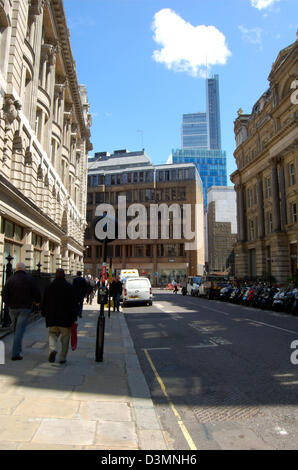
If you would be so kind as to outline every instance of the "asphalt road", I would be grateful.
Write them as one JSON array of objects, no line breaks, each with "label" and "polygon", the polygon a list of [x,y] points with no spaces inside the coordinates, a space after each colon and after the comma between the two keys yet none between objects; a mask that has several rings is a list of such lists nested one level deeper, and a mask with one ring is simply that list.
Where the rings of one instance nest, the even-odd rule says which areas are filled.
[{"label": "asphalt road", "polygon": [[294,350],[291,346],[293,342],[298,340],[298,317],[193,297],[155,291],[153,306],[127,306],[124,311],[137,354],[148,385],[170,449],[180,450],[229,449],[298,449],[298,364],[292,364]]}]

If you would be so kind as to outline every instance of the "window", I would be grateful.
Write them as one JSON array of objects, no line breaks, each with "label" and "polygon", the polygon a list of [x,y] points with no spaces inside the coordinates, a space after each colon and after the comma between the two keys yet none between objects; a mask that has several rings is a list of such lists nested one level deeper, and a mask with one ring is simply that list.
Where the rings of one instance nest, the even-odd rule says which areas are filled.
[{"label": "window", "polygon": [[267,233],[272,233],[273,229],[273,223],[272,214],[271,212],[267,212],[266,215],[266,223]]},{"label": "window", "polygon": [[128,173],[127,176],[127,182],[130,183],[132,182],[132,177],[131,173]]},{"label": "window", "polygon": [[265,198],[270,198],[271,196],[271,179],[272,178],[268,177],[266,178],[265,179]]},{"label": "window", "polygon": [[295,184],[296,183],[295,172],[295,167],[294,163],[290,163],[289,166],[289,182],[290,186]]},{"label": "window", "polygon": [[296,203],[292,203],[291,206],[291,219],[292,223],[296,223],[297,221],[297,207]]},{"label": "window", "polygon": [[250,240],[254,240],[255,236],[254,227],[254,222],[255,221],[251,220],[249,222],[249,232]]},{"label": "window", "polygon": [[165,252],[165,256],[175,256],[176,254],[176,246],[174,245],[165,245],[164,248]]},{"label": "window", "polygon": [[96,203],[104,203],[104,193],[100,192],[96,192],[98,193],[95,193],[95,199]]},{"label": "window", "polygon": [[135,248],[135,256],[138,257],[143,257],[144,255],[144,246],[142,245],[136,245]]}]

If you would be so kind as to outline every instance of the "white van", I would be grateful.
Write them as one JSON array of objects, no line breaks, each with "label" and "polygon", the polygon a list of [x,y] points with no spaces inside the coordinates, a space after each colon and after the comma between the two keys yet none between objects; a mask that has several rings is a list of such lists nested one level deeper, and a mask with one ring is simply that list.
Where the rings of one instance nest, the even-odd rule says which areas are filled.
[{"label": "white van", "polygon": [[152,305],[152,297],[153,299],[151,283],[148,278],[142,277],[136,278],[127,278],[123,285],[123,289],[122,293],[123,297],[123,307],[128,303],[133,302],[144,302],[148,304],[148,305]]},{"label": "white van", "polygon": [[120,272],[120,280],[123,284],[127,278],[131,278],[132,277],[137,278],[139,277],[139,273],[138,269],[122,269]]}]

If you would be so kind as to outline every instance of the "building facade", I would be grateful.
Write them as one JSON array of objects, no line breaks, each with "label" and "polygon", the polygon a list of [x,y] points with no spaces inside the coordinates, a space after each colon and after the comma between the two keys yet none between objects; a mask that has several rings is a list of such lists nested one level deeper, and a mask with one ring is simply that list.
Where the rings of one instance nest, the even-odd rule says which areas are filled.
[{"label": "building facade", "polygon": [[219,75],[214,75],[213,77],[206,79],[206,86],[207,108],[208,137],[208,148],[211,150],[221,150],[221,134],[220,111],[219,86]]},{"label": "building facade", "polygon": [[[130,152],[123,150],[110,155],[105,153],[97,154],[95,158],[90,161],[88,175],[89,182],[88,193],[87,220],[89,224],[86,233],[86,248],[85,271],[97,277],[101,270],[103,255],[102,244],[96,241],[94,227],[95,213],[97,206],[104,203],[112,206],[119,221],[125,212],[125,227],[131,227],[136,214],[132,214],[133,204],[140,204],[146,211],[146,221],[144,226],[137,229],[141,232],[135,240],[128,236],[117,239],[108,245],[108,257],[113,256],[113,267],[118,273],[121,269],[130,268],[138,268],[141,274],[149,277],[153,285],[165,285],[175,279],[180,281],[190,274],[202,274],[204,266],[203,203],[202,184],[198,174],[193,164],[173,165],[152,165],[151,160],[144,150],[140,152]],[[184,204],[189,208],[191,219],[190,230],[195,231],[195,216],[196,205],[200,210],[196,220],[199,233],[194,246],[189,247],[186,243],[182,211]],[[160,212],[154,220],[150,217],[150,206],[163,206],[164,212]],[[126,198],[126,209],[120,212],[119,201],[121,196]],[[157,226],[155,234],[152,236],[151,230],[155,222]],[[162,221],[166,223],[166,233],[162,231]],[[176,205],[175,209],[169,210],[172,205]],[[181,216],[178,223],[179,212]],[[177,228],[182,230],[175,232]]]},{"label": "building facade", "polygon": [[194,113],[192,114],[184,114],[182,124],[182,134],[181,138],[182,142],[182,148],[185,149],[191,148],[194,149],[208,149],[208,132],[207,117],[206,113]]},{"label": "building facade", "polygon": [[89,105],[86,88],[78,84],[62,0],[1,0],[0,5],[0,111],[0,272],[1,276],[8,255],[13,257],[13,266],[20,261],[24,262],[28,270],[35,270],[41,264],[41,272],[50,273],[61,267],[69,274],[83,268],[84,233],[86,226],[87,172],[88,151],[91,150]]},{"label": "building facade", "polygon": [[238,169],[230,176],[235,186],[237,197],[238,241],[235,249],[236,259],[236,276],[241,277],[273,279],[281,283],[286,283],[297,275],[297,250],[298,230],[297,215],[298,173],[298,102],[297,95],[298,49],[298,39],[293,44],[279,52],[268,77],[269,87],[253,107],[251,114],[243,114],[242,110],[238,110],[238,117],[235,122],[235,135],[237,147],[234,154]]},{"label": "building facade", "polygon": [[221,150],[220,102],[219,87],[219,75],[206,79],[206,104],[207,112],[203,113],[183,114],[182,130],[181,149],[173,149],[168,162],[173,164],[180,163],[193,163],[197,168],[203,184],[204,205],[207,209],[207,192],[210,187],[215,186],[227,186],[227,178],[226,153]]},{"label": "building facade", "polygon": [[207,258],[208,272],[226,272],[233,276],[235,271],[234,260],[234,247],[237,241],[236,193],[233,187],[215,187],[209,188],[207,196],[207,238],[208,256]]},{"label": "building facade", "polygon": [[226,153],[220,150],[186,149],[176,149],[171,151],[173,152],[168,162],[175,164],[183,164],[192,163],[196,166],[203,184],[204,205],[207,206],[207,193],[209,188],[213,186],[227,186],[227,172]]}]

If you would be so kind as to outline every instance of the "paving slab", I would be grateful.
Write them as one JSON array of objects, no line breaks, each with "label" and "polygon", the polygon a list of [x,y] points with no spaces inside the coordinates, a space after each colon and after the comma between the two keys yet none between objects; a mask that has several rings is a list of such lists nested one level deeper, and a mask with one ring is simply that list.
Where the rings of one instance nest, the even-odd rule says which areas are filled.
[{"label": "paving slab", "polygon": [[28,327],[25,334],[23,351],[24,361],[11,362],[10,358],[13,335],[5,336],[6,364],[0,367],[0,449],[25,450],[79,450],[83,449],[98,450],[164,449],[168,448],[152,402],[148,387],[139,364],[124,316],[121,312],[111,312],[111,317],[106,316],[106,321],[103,362],[95,362],[96,325],[100,307],[93,303],[92,307],[84,305],[83,318],[78,321],[78,346],[76,351],[69,350],[66,365],[48,362],[48,332],[42,318]]}]

